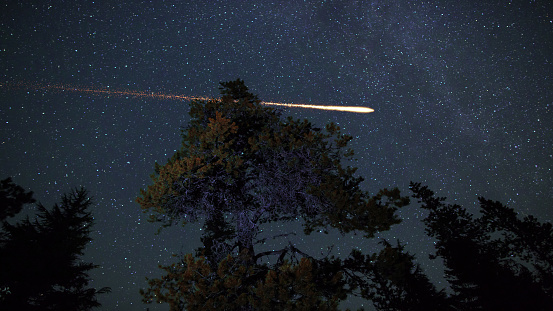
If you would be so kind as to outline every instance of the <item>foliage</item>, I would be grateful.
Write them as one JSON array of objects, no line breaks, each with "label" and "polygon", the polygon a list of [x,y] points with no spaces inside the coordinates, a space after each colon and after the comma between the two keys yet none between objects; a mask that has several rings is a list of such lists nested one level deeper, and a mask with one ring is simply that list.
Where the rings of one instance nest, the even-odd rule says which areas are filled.
[{"label": "foliage", "polygon": [[89,310],[100,305],[97,301],[97,294],[108,292],[110,288],[103,288],[99,290],[87,288],[89,281],[88,271],[97,267],[91,263],[82,262],[81,257],[87,244],[90,240],[90,229],[93,223],[93,216],[88,210],[92,203],[86,190],[81,188],[63,196],[61,205],[55,204],[51,210],[46,209],[41,203],[37,205],[37,219],[31,221],[29,217],[13,226],[7,222],[3,223],[4,234],[0,241],[0,266],[9,268],[0,270],[0,288],[8,289],[0,299],[0,307],[4,310]]},{"label": "foliage", "polygon": [[[151,184],[143,191],[137,201],[145,212],[150,214],[150,220],[167,226],[176,221],[191,222],[203,221],[203,247],[197,250],[196,256],[185,255],[182,263],[162,268],[168,273],[164,278],[150,281],[150,288],[142,292],[146,301],[168,302],[174,311],[198,306],[199,297],[208,297],[200,303],[223,309],[248,309],[265,307],[281,310],[319,307],[325,309],[334,309],[339,299],[344,299],[351,288],[344,282],[338,261],[327,257],[315,258],[290,244],[284,248],[256,253],[256,246],[266,243],[269,237],[262,237],[262,225],[269,223],[301,222],[306,235],[316,231],[328,232],[333,227],[343,234],[360,231],[368,238],[400,222],[395,212],[409,201],[407,197],[401,197],[397,189],[383,189],[373,197],[358,187],[364,178],[354,176],[356,168],[341,165],[354,154],[347,146],[352,137],[341,133],[337,125],[330,123],[323,129],[315,127],[306,120],[282,119],[279,111],[262,105],[259,99],[248,91],[242,80],[221,83],[221,99],[192,101],[190,111],[191,121],[182,131],[182,146],[165,165],[156,164]],[[271,264],[260,264],[261,257]],[[291,232],[282,232],[279,236],[286,237]],[[327,281],[315,278],[325,275]]]},{"label": "foliage", "polygon": [[[190,254],[185,255],[181,263],[162,268],[168,273],[160,279],[149,280],[150,290],[141,292],[144,296],[146,301],[153,301],[169,303],[171,310],[239,310],[243,309],[256,310],[311,310],[315,308],[322,310],[335,310],[342,293],[338,290],[330,295],[330,299],[323,299],[323,297],[330,294],[321,292],[321,288],[334,286],[340,282],[340,274],[336,274],[332,279],[323,278],[327,274],[319,274],[315,265],[306,258],[302,258],[296,266],[286,261],[275,270],[268,269],[266,265],[261,265],[245,267],[244,262],[248,260],[248,254],[245,250],[239,257],[228,256],[220,262],[217,269],[213,270],[203,256],[196,259]],[[326,286],[316,286],[320,281]]]},{"label": "foliage", "polygon": [[437,251],[433,258],[440,257],[444,260],[446,275],[454,292],[451,299],[458,309],[467,310],[548,310],[553,304],[553,232],[551,223],[540,223],[532,215],[519,219],[513,209],[487,199],[479,198],[482,216],[476,218],[459,205],[444,204],[445,198],[434,197],[434,193],[425,186],[421,187],[420,183],[411,183],[412,196],[422,202],[422,208],[429,210],[429,214],[424,221],[428,235],[437,239],[436,244]]},{"label": "foliage", "polygon": [[415,257],[404,250],[404,246],[398,241],[396,247],[382,239],[381,243],[384,247],[378,254],[364,255],[358,251],[353,251],[341,266],[351,284],[360,289],[361,296],[372,301],[377,310],[453,310],[444,291],[438,291],[423,272],[419,265],[414,263]]},{"label": "foliage", "polygon": [[23,204],[34,203],[35,201],[32,197],[34,192],[27,192],[21,187],[13,183],[12,179],[9,177],[5,179],[0,181],[0,221],[2,221],[9,217],[13,217],[14,216],[21,211]]}]

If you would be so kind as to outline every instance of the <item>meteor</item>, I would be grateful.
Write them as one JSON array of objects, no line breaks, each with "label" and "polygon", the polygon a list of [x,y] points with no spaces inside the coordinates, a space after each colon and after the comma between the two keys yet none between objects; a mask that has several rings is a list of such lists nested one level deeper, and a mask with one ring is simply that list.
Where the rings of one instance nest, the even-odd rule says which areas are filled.
[{"label": "meteor", "polygon": [[315,109],[327,110],[340,111],[360,113],[369,113],[374,112],[374,109],[368,107],[356,106],[338,106],[316,105],[298,104],[284,103],[266,102],[262,102],[262,104],[269,105],[283,106],[290,107],[306,108]]},{"label": "meteor", "polygon": [[[151,92],[127,90],[121,90],[105,88],[83,87],[71,85],[57,84],[44,84],[19,82],[15,83],[0,84],[0,86],[4,86],[30,89],[35,88],[59,92],[67,91],[81,93],[85,93],[97,95],[112,96],[139,97],[148,97],[157,99],[189,101],[194,100],[206,100],[210,99],[209,97],[195,96],[190,96]],[[302,108],[349,112],[360,113],[369,113],[374,112],[374,109],[368,107],[356,106],[335,106],[321,105],[301,104],[270,102],[261,102],[261,104],[266,105],[281,106],[295,108]]]}]

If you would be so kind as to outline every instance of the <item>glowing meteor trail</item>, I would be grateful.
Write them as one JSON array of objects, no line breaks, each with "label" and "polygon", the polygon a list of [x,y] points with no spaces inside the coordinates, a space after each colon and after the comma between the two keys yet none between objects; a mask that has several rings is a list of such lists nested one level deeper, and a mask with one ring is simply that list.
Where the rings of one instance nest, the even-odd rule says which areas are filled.
[{"label": "glowing meteor trail", "polygon": [[[80,93],[87,93],[97,95],[135,97],[147,97],[165,100],[180,100],[184,101],[199,100],[209,100],[209,97],[193,96],[189,96],[170,94],[139,91],[110,89],[104,88],[102,89],[90,87],[82,87],[69,85],[55,84],[46,84],[26,83],[20,82],[13,84],[0,84],[0,86],[5,86],[19,88],[36,88],[60,92],[61,91],[68,91]],[[368,107],[356,106],[334,106],[320,105],[298,104],[289,103],[267,102],[261,102],[261,104],[268,105],[289,107],[315,109],[361,113],[369,113],[374,112],[374,109]]]},{"label": "glowing meteor trail", "polygon": [[262,102],[262,104],[269,105],[283,106],[290,107],[306,108],[326,110],[340,111],[360,113],[369,113],[374,112],[374,109],[366,107],[358,106],[334,106],[318,105],[296,104],[281,103],[267,102]]}]

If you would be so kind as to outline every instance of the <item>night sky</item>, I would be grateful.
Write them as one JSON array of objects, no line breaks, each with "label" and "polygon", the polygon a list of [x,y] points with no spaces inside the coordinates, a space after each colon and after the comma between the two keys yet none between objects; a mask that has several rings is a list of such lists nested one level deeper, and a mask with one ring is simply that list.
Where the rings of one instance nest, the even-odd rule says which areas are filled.
[{"label": "night sky", "polygon": [[[155,161],[163,163],[180,147],[179,129],[189,121],[187,102],[144,97],[95,95],[87,92],[53,90],[45,85],[164,93],[194,96],[218,96],[218,82],[241,78],[262,101],[372,107],[376,112],[367,114],[287,108],[282,115],[306,119],[321,127],[331,121],[339,124],[345,133],[352,135],[359,176],[365,177],[364,188],[372,193],[383,187],[398,187],[408,195],[408,181],[422,182],[439,194],[476,212],[478,196],[501,201],[524,215],[532,214],[542,221],[553,220],[553,8],[552,1],[165,1],[6,1],[1,1],[0,60],[0,178],[13,177],[15,183],[35,192],[35,198],[49,207],[73,187],[85,186],[95,199],[93,239],[84,258],[102,266],[92,271],[93,287],[111,286],[112,293],[99,297],[104,310],[166,310],[168,306],[142,305],[138,289],[146,286],[145,277],[159,277],[158,263],[167,264],[176,260],[171,254],[193,252],[201,235],[198,225],[170,228],[155,236],[158,225],[149,223],[134,200],[149,181]],[[407,242],[407,249],[416,255],[442,288],[439,265],[427,259],[433,242],[424,235],[421,212],[415,204],[399,212],[405,221],[380,237]],[[346,255],[354,245],[367,252],[378,251],[374,242],[332,234],[293,237],[294,242],[316,253],[335,242],[335,255]],[[293,230],[298,224],[272,228]],[[353,301],[344,306],[357,307],[360,302]]]}]

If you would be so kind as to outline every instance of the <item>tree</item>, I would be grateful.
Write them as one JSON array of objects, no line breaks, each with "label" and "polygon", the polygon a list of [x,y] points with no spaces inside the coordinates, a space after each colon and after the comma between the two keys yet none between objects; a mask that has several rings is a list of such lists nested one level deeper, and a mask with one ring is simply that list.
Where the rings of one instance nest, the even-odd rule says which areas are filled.
[{"label": "tree", "polygon": [[[41,203],[37,205],[38,212],[36,220],[32,221],[28,217],[15,225],[3,222],[4,235],[0,238],[0,267],[0,288],[5,289],[0,298],[0,309],[7,310],[89,310],[100,305],[97,300],[96,295],[109,292],[110,288],[103,288],[99,290],[88,288],[89,280],[88,271],[99,266],[80,261],[85,248],[90,240],[90,229],[93,223],[93,217],[88,208],[93,204],[86,190],[81,188],[63,196],[61,205],[55,204],[51,210],[46,209]],[[31,201],[26,197],[25,202]]]},{"label": "tree", "polygon": [[440,257],[444,260],[446,276],[454,292],[451,299],[459,310],[549,310],[553,304],[553,231],[551,223],[540,223],[532,216],[527,216],[520,220],[514,210],[496,202],[479,197],[482,217],[476,218],[459,205],[445,204],[445,198],[435,197],[433,192],[419,183],[411,183],[410,187],[414,196],[429,213],[424,221],[428,235],[437,239],[436,244],[436,253],[432,258]]},{"label": "tree", "polygon": [[27,192],[21,187],[15,184],[10,177],[5,179],[0,181],[0,221],[2,221],[9,217],[13,217],[14,216],[21,211],[23,205],[25,204],[34,203],[35,201],[32,197],[34,192]]},{"label": "tree", "polygon": [[380,243],[385,247],[378,254],[364,255],[358,251],[354,251],[340,264],[348,279],[348,283],[360,289],[361,296],[371,301],[377,310],[425,311],[434,310],[438,311],[455,310],[444,291],[438,291],[428,278],[423,272],[420,266],[414,262],[415,257],[404,250],[405,246],[398,241],[396,246],[392,246],[389,242],[383,239]]},{"label": "tree", "polygon": [[[178,220],[184,223],[203,221],[203,246],[194,254],[184,255],[179,263],[162,268],[168,273],[163,277],[149,281],[150,288],[142,292],[145,301],[168,302],[173,310],[192,309],[200,305],[220,309],[247,310],[262,307],[283,310],[319,308],[330,311],[354,289],[346,283],[341,270],[341,261],[330,257],[316,258],[290,244],[283,248],[270,251],[257,251],[256,247],[267,242],[270,237],[262,237],[262,225],[275,222],[301,222],[306,235],[316,230],[327,232],[333,227],[343,234],[358,231],[369,239],[377,232],[386,230],[401,221],[395,213],[398,208],[408,203],[408,197],[401,197],[397,189],[390,190],[384,189],[372,196],[359,188],[363,178],[354,176],[356,169],[341,163],[353,156],[353,150],[346,147],[352,137],[341,133],[339,127],[330,122],[324,129],[314,127],[308,120],[281,119],[280,111],[262,105],[258,97],[250,93],[242,80],[221,83],[221,99],[192,101],[190,111],[192,122],[182,130],[182,146],[165,165],[155,164],[155,174],[151,175],[153,183],[143,190],[137,201],[145,212],[150,214],[150,220],[168,226]],[[279,236],[286,237],[290,232],[282,232]],[[262,258],[272,263],[260,264]]]}]

